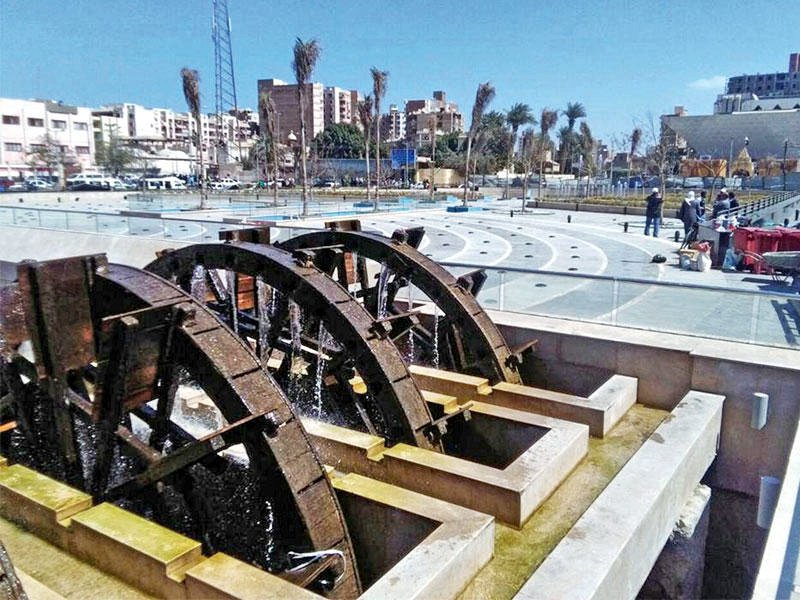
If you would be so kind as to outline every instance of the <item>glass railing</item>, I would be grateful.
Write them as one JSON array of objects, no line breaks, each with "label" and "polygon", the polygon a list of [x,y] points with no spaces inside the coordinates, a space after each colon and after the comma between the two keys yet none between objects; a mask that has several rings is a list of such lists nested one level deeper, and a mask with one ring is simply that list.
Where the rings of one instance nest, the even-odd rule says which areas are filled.
[{"label": "glass railing", "polygon": [[174,219],[155,216],[134,216],[129,214],[108,212],[78,211],[45,208],[0,206],[0,225],[41,228],[80,232],[135,236],[159,239],[172,239],[190,242],[201,242],[218,241],[219,231],[241,228],[241,224],[178,218]]},{"label": "glass railing", "polygon": [[[769,346],[800,348],[800,296],[797,289],[787,284],[785,293],[738,290],[716,287],[568,273],[506,268],[484,268],[488,278],[477,298],[484,308],[622,326],[640,329],[752,343]],[[443,262],[455,276],[481,267],[477,265]]]}]

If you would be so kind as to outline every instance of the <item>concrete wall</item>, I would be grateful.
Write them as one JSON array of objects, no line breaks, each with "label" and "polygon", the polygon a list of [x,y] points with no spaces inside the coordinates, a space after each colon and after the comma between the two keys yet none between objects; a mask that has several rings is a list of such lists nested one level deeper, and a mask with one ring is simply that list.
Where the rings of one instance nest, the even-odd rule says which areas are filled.
[{"label": "concrete wall", "polygon": [[[726,397],[719,454],[708,476],[708,485],[754,496],[758,494],[760,475],[771,475],[782,478],[790,446],[797,426],[800,403],[797,391],[800,387],[800,354],[793,350],[767,347],[548,318],[497,312],[490,313],[512,347],[532,339],[538,339],[537,357],[544,382],[557,388],[584,387],[592,380],[610,371],[639,378],[638,401],[644,404],[671,410],[689,389],[719,394]],[[751,401],[754,391],[771,395],[767,425],[761,431],[750,428]]]}]

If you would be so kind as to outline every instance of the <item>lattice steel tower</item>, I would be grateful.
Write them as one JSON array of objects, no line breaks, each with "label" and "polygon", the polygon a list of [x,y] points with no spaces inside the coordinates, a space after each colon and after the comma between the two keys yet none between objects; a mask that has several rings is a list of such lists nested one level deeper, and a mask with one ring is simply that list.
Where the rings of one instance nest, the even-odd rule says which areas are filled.
[{"label": "lattice steel tower", "polygon": [[215,95],[217,130],[218,134],[217,165],[219,165],[219,155],[227,152],[222,134],[224,124],[222,115],[232,110],[237,117],[237,125],[234,131],[234,139],[239,149],[240,159],[241,155],[240,134],[238,124],[238,110],[232,52],[231,39],[231,24],[228,11],[228,0],[213,0],[212,31],[212,39],[214,44],[215,62]]}]

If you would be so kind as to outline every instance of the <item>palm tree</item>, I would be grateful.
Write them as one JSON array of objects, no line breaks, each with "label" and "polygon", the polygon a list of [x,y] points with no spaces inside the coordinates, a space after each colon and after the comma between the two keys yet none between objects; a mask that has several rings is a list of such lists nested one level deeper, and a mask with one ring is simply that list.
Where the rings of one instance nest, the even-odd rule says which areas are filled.
[{"label": "palm tree", "polygon": [[205,196],[203,178],[204,172],[204,168],[202,146],[202,138],[200,114],[200,106],[199,75],[197,70],[191,69],[185,67],[180,71],[184,97],[195,124],[196,140],[196,145],[199,165],[198,184],[200,189],[201,199],[201,208],[205,208]]},{"label": "palm tree", "polygon": [[305,120],[306,98],[306,87],[321,53],[321,48],[315,39],[305,42],[297,37],[293,50],[294,59],[292,65],[296,78],[300,118],[300,140],[301,144],[300,151],[302,170],[302,190],[301,194],[303,209],[302,216],[308,216],[308,193],[306,147],[306,125]]},{"label": "palm tree", "polygon": [[541,199],[541,194],[544,166],[544,162],[547,148],[550,142],[549,135],[549,131],[556,125],[558,118],[558,112],[545,108],[542,110],[539,122],[540,126],[540,135],[538,151],[540,163],[538,190],[539,199]]},{"label": "palm tree", "polygon": [[565,145],[562,142],[562,173],[565,169],[567,160],[571,162],[572,156],[572,147],[574,140],[574,127],[577,120],[586,117],[585,107],[579,102],[568,102],[566,109],[562,113],[567,119],[567,126],[569,133],[564,139]]},{"label": "palm tree", "polygon": [[381,103],[386,91],[386,83],[389,75],[388,71],[381,71],[374,66],[370,70],[373,82],[374,122],[376,148],[375,146],[376,164],[376,187],[374,209],[377,212],[379,201],[379,193],[381,181],[380,146],[380,139]]},{"label": "palm tree", "polygon": [[370,182],[369,149],[369,139],[371,130],[373,105],[373,100],[371,95],[367,95],[364,99],[358,103],[358,117],[364,132],[366,172],[367,196],[367,202],[370,198],[370,190],[369,186]]},{"label": "palm tree", "polygon": [[505,118],[507,123],[511,130],[510,141],[507,164],[505,192],[505,197],[509,198],[509,179],[508,174],[513,162],[513,157],[518,131],[522,125],[534,123],[535,120],[528,105],[523,103],[515,103],[507,112]]},{"label": "palm tree", "polygon": [[569,102],[566,109],[563,111],[563,115],[567,118],[568,122],[567,125],[571,132],[574,130],[574,126],[577,119],[584,118],[587,116],[584,106],[578,102]]},{"label": "palm tree", "polygon": [[274,171],[273,184],[273,194],[275,207],[278,203],[278,183],[279,171],[278,156],[279,132],[277,131],[276,120],[277,111],[272,97],[269,91],[265,91],[260,94],[259,99],[259,112],[260,120],[264,127],[263,131],[265,147],[268,136],[271,144]]},{"label": "palm tree", "polygon": [[465,178],[463,204],[467,207],[467,200],[469,185],[469,164],[473,141],[480,125],[484,111],[494,97],[495,93],[495,88],[488,82],[479,84],[476,92],[476,96],[472,111],[472,119],[467,137],[467,148],[465,164]]}]

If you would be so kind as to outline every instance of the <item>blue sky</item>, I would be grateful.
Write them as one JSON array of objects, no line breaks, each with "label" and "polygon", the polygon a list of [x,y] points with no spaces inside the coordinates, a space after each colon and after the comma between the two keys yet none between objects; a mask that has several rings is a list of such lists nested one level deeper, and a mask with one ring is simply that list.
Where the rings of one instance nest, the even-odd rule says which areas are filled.
[{"label": "blue sky", "polygon": [[[229,0],[239,106],[256,106],[256,79],[272,77],[292,81],[291,52],[295,37],[318,39],[323,51],[313,79],[328,85],[370,90],[369,68],[374,65],[390,73],[384,106],[426,96],[440,88],[468,114],[479,82],[490,80],[498,92],[491,108],[502,111],[518,101],[528,103],[538,114],[543,107],[564,108],[569,101],[583,102],[596,138],[619,138],[638,124],[683,104],[693,114],[709,114],[726,77],[746,73],[786,71],[789,52],[800,51],[800,13],[787,2],[730,0],[722,5],[705,0],[576,2],[446,0],[389,2],[350,0],[304,2],[285,0]],[[212,0],[81,1],[77,0],[3,0],[3,17],[0,23],[0,97],[49,98],[90,106],[122,101],[185,110],[179,79],[180,67],[187,66],[200,70],[204,111],[214,110],[214,63],[210,29]]]}]

